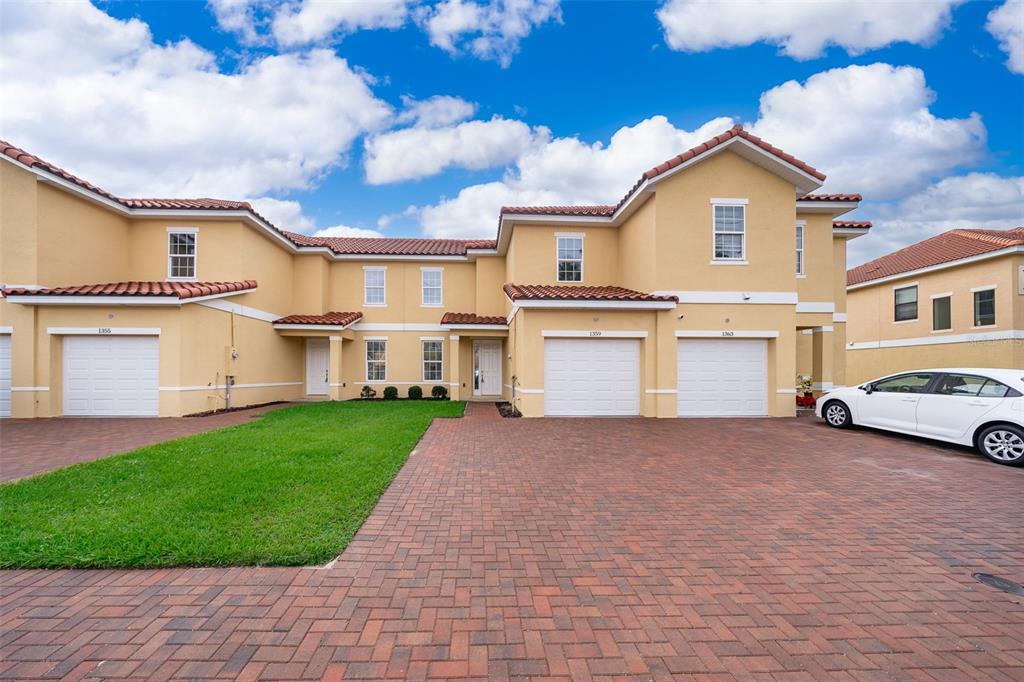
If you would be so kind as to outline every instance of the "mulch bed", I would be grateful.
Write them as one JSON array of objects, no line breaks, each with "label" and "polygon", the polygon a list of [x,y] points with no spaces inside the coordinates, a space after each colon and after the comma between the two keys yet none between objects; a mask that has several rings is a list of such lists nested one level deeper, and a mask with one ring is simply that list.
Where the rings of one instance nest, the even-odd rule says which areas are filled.
[{"label": "mulch bed", "polygon": [[522,413],[509,402],[496,402],[495,404],[502,417],[509,418],[517,418],[522,417]]}]

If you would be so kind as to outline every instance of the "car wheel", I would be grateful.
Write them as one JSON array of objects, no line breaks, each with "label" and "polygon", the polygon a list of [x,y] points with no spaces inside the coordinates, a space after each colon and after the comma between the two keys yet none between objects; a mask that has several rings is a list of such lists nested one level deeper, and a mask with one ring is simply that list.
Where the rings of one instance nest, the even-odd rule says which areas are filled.
[{"label": "car wheel", "polygon": [[979,434],[977,440],[977,447],[984,456],[997,463],[1013,466],[1024,466],[1024,429],[1013,425],[1001,424],[988,427]]},{"label": "car wheel", "polygon": [[835,428],[847,428],[851,426],[853,422],[848,406],[844,403],[837,400],[827,402],[823,409],[822,414],[826,422],[831,426]]}]

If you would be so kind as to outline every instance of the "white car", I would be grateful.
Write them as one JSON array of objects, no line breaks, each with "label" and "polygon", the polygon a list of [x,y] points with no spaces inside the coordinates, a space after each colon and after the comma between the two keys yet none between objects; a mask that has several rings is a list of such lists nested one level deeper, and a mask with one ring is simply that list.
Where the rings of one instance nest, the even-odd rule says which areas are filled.
[{"label": "white car", "polygon": [[855,387],[838,388],[821,396],[816,403],[816,414],[831,426],[841,429],[856,425],[882,429],[975,447],[993,462],[1015,466],[1024,465],[1024,370],[945,368],[921,370],[890,375]]}]

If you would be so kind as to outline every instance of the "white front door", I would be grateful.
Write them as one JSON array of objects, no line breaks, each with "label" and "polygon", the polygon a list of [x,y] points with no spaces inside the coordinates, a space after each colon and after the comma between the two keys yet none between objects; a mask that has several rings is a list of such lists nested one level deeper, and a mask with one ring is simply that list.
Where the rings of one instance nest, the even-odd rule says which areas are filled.
[{"label": "white front door", "polygon": [[329,368],[330,354],[329,343],[328,339],[310,338],[306,340],[306,395],[329,395]]},{"label": "white front door", "polygon": [[694,338],[678,340],[677,349],[677,415],[682,416],[718,417],[723,416],[767,416],[767,340],[754,338]]},{"label": "white front door", "polygon": [[64,337],[63,346],[63,406],[64,416],[159,416],[159,336],[109,336],[73,335]]},{"label": "white front door", "polygon": [[502,392],[501,351],[502,343],[499,339],[474,341],[474,377],[473,394],[479,396],[500,396]]},{"label": "white front door", "polygon": [[551,416],[636,416],[640,410],[639,390],[640,382],[640,342],[636,339],[608,338],[549,338],[544,343],[544,396],[545,414]]},{"label": "white front door", "polygon": [[0,335],[0,417],[9,417],[11,413],[11,336],[8,334]]},{"label": "white front door", "polygon": [[910,373],[873,382],[871,393],[865,392],[857,398],[857,424],[894,429],[910,432],[917,431],[917,409],[922,396],[934,377],[932,373]]}]

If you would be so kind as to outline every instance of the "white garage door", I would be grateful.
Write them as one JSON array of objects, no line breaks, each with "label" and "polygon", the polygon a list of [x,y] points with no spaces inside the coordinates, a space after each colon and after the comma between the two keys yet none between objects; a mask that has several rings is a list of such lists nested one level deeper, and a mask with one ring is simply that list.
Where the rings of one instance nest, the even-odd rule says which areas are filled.
[{"label": "white garage door", "polygon": [[64,415],[69,416],[157,416],[159,363],[158,336],[67,336],[64,340]]},{"label": "white garage door", "polygon": [[638,339],[615,339],[566,338],[545,340],[545,414],[553,416],[626,416],[639,414],[640,345]]},{"label": "white garage door", "polygon": [[0,417],[10,417],[11,411],[11,336],[6,334],[0,335]]},{"label": "white garage door", "polygon": [[683,339],[678,342],[677,356],[678,388],[678,416],[767,416],[767,341],[763,339],[732,339]]}]

